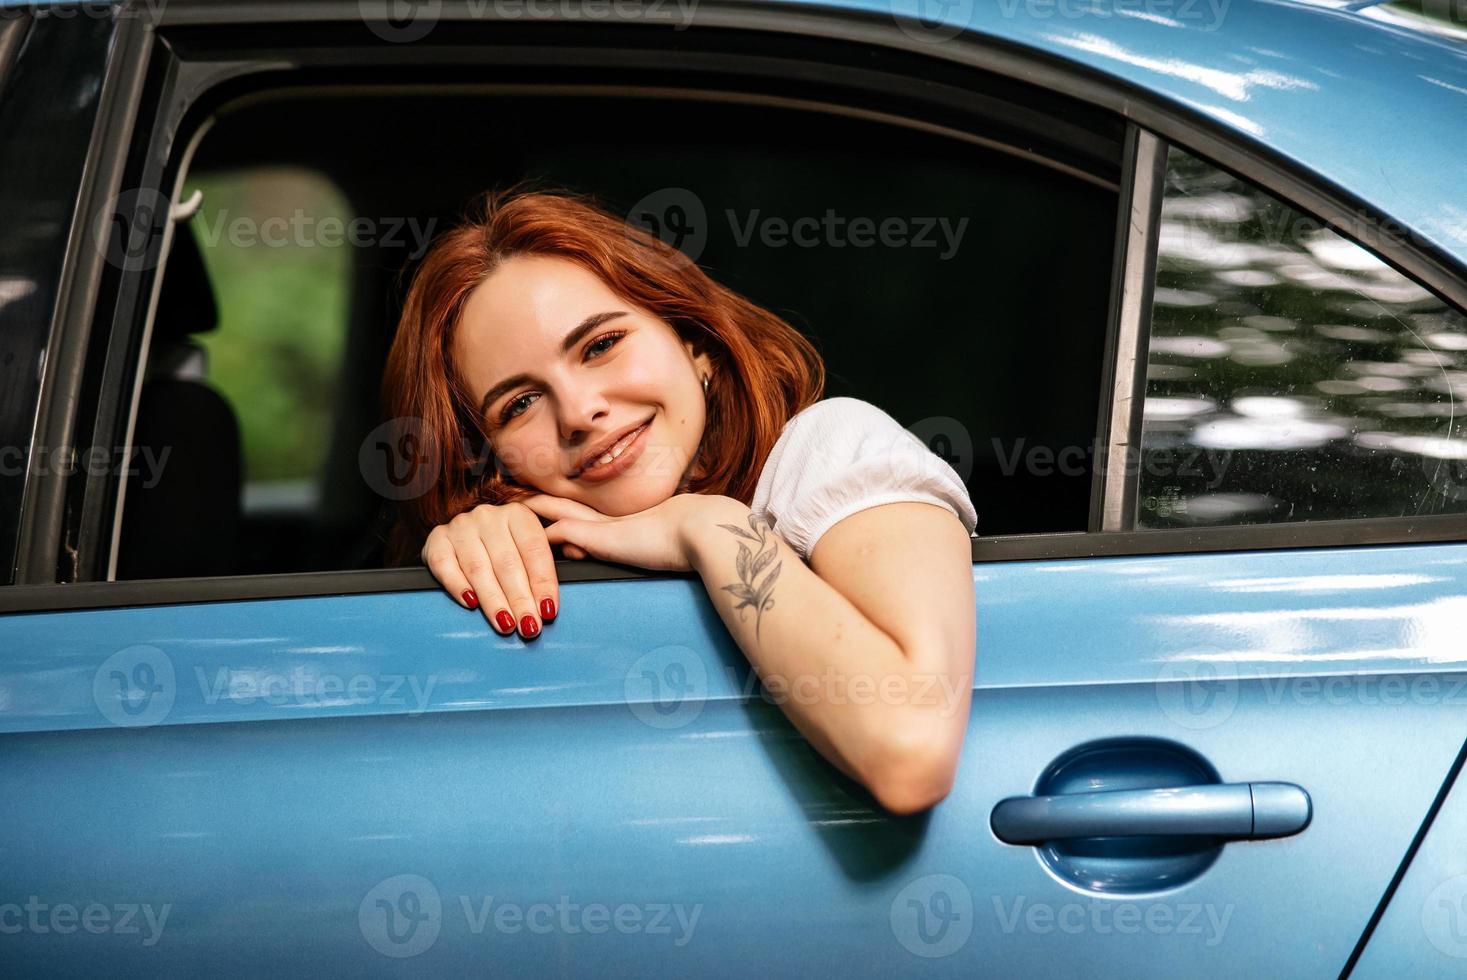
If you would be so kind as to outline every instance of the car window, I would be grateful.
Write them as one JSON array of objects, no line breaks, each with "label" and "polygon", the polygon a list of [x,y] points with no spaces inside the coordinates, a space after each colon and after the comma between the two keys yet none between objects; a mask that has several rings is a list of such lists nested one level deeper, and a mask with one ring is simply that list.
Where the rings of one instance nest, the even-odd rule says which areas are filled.
[{"label": "car window", "polygon": [[1456,395],[1467,383],[1467,318],[1365,249],[1244,181],[1174,147],[1168,157],[1157,252],[1135,520],[1139,528],[1270,523],[1451,513],[1467,511],[1467,404]]},{"label": "car window", "polygon": [[[188,180],[181,199],[198,199],[198,210],[176,236],[139,401],[136,442],[142,464],[126,490],[118,578],[298,571],[327,566],[314,539],[323,507],[322,492],[347,328],[352,265],[348,239],[352,216],[342,191],[322,174],[304,168],[262,167],[194,173]],[[208,546],[190,547],[198,535],[168,535],[170,516],[189,492],[206,495],[215,517]],[[156,545],[164,536],[180,542],[166,549]],[[202,427],[211,430],[215,438],[197,438]]]},{"label": "car window", "polygon": [[[333,400],[346,332],[350,258],[345,232],[352,217],[341,191],[323,176],[303,170],[273,169],[197,176],[189,182],[184,196],[200,190],[204,202],[191,224],[220,307],[219,329],[198,336],[209,362],[209,379],[233,405],[240,422],[244,460],[242,507],[247,515],[313,510],[320,494],[321,447],[329,442]],[[334,227],[343,230],[340,236],[319,233]]]},{"label": "car window", "polygon": [[[243,474],[237,543],[217,545],[218,563],[165,569],[170,577],[372,567],[383,519],[396,500],[379,401],[380,378],[408,281],[434,235],[449,228],[482,191],[528,179],[595,195],[606,208],[664,234],[719,280],[808,333],[826,360],[826,396],[858,396],[882,407],[958,470],[976,503],[980,535],[1087,530],[1118,196],[1120,124],[1098,120],[1083,153],[1033,140],[1011,150],[836,113],[717,101],[545,95],[510,97],[457,92],[366,94],[313,92],[251,101],[223,114],[199,144],[181,200],[201,190],[204,203],[188,224],[220,311],[218,328],[196,333],[208,369],[202,380],[224,398],[238,423]],[[187,535],[171,525],[123,532],[122,551],[141,554]],[[230,497],[225,446],[216,438],[197,468],[214,493]],[[161,304],[188,286],[169,261]],[[1055,240],[1066,241],[1069,260],[1057,270],[1051,260]],[[493,119],[494,126],[464,134],[466,118]],[[630,139],[651,113],[661,121],[654,132]],[[356,236],[341,230],[349,203]],[[145,570],[122,560],[119,578]]]}]

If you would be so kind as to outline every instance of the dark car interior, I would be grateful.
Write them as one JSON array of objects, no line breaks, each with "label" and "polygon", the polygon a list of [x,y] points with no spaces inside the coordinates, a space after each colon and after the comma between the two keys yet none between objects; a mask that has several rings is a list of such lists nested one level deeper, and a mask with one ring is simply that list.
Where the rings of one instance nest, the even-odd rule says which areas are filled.
[{"label": "dark car interior", "polygon": [[[849,395],[875,402],[906,426],[946,416],[927,443],[966,473],[982,536],[1086,530],[1117,212],[1120,127],[1046,106],[1001,118],[967,138],[872,118],[866,105],[841,114],[772,102],[688,97],[457,89],[338,92],[322,85],[226,106],[196,150],[191,174],[288,165],[319,171],[340,187],[359,216],[411,216],[445,230],[479,191],[528,177],[590,193],[624,213],[659,188],[686,188],[706,206],[708,233],[699,261],[719,281],[777,312],[811,337],[827,362],[827,396]],[[358,450],[382,419],[377,388],[412,262],[410,239],[353,248],[348,330],[334,403],[334,433],[320,449],[320,498],[313,507],[253,514],[239,504],[244,479],[236,406],[188,367],[197,337],[215,328],[218,283],[211,283],[197,242],[182,225],[166,268],[136,425],[135,445],[173,445],[175,466],[150,488],[135,476],[127,486],[117,576],[123,578],[272,573],[379,567],[390,508],[362,472]],[[809,247],[745,236],[750,221],[828,214],[903,219],[912,230],[930,218],[929,246]],[[1078,470],[1061,476],[1025,464],[1026,453],[1081,447]]]}]

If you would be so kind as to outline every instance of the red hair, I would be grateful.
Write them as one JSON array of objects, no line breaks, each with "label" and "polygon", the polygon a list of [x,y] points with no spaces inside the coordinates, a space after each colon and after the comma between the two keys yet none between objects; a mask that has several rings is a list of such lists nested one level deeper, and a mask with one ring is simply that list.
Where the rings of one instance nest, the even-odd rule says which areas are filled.
[{"label": "red hair", "polygon": [[494,459],[474,398],[455,369],[451,354],[454,333],[469,295],[512,255],[549,255],[575,261],[595,274],[617,295],[657,315],[713,362],[708,421],[697,455],[705,475],[687,485],[687,491],[729,496],[750,503],[762,466],[788,419],[823,396],[825,370],[822,358],[811,342],[784,320],[716,282],[677,249],[603,208],[593,197],[558,189],[539,190],[518,186],[481,195],[466,220],[437,238],[416,270],[388,356],[380,394],[387,418],[416,430],[416,444],[405,438],[399,444],[413,470],[437,475],[420,492],[399,501],[397,519],[388,540],[387,564],[400,565],[416,562],[430,530],[481,503],[504,504],[539,492],[508,481]]}]

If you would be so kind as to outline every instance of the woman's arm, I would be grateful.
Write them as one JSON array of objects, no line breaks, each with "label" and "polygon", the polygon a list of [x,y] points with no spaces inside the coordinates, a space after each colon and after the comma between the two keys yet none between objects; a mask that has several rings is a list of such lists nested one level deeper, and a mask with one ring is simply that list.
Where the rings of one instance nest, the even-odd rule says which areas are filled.
[{"label": "woman's arm", "polygon": [[817,542],[809,566],[746,505],[731,497],[711,496],[681,526],[688,562],[703,580],[722,619],[772,695],[807,739],[840,769],[866,786],[886,809],[903,814],[926,810],[946,796],[952,785],[969,715],[976,645],[976,614],[969,533],[949,510],[929,503],[899,502],[860,510],[832,526]]}]

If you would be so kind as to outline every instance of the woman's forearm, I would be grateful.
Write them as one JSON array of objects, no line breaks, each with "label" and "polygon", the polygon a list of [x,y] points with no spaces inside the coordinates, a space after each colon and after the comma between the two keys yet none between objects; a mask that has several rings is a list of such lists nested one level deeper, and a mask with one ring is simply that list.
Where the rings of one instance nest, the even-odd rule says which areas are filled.
[{"label": "woman's forearm", "polygon": [[865,784],[889,810],[919,810],[944,795],[958,748],[963,724],[954,724],[953,713],[968,711],[972,676],[956,678],[917,669],[922,659],[907,651],[808,566],[761,518],[750,519],[751,508],[732,498],[718,496],[683,529],[690,565],[699,573],[718,612],[775,701],[816,749],[846,774]]}]

